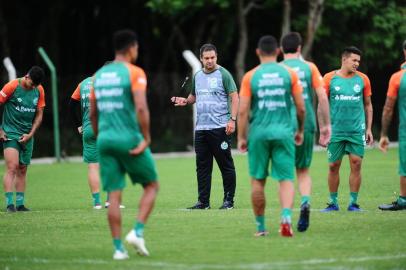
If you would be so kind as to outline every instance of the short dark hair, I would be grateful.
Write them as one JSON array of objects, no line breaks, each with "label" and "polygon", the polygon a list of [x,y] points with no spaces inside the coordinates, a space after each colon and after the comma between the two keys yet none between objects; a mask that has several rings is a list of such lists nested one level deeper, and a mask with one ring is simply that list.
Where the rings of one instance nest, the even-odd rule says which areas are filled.
[{"label": "short dark hair", "polygon": [[42,68],[38,66],[33,66],[28,72],[27,74],[30,78],[32,81],[35,86],[36,84],[36,86],[41,84],[45,76],[45,74]]},{"label": "short dark hair", "polygon": [[299,46],[302,45],[302,40],[301,35],[297,32],[291,32],[282,37],[281,44],[284,53],[296,53]]},{"label": "short dark hair", "polygon": [[207,44],[202,45],[200,49],[200,57],[202,57],[204,52],[209,51],[214,51],[216,54],[217,56],[217,48],[212,44],[207,43]]},{"label": "short dark hair", "polygon": [[351,46],[344,48],[342,52],[342,57],[347,57],[351,54],[355,54],[361,56],[362,56],[362,54],[361,50],[354,46]]},{"label": "short dark hair", "polygon": [[406,50],[406,40],[404,40],[403,45],[403,50]]},{"label": "short dark hair", "polygon": [[132,46],[137,43],[138,43],[138,39],[136,34],[134,31],[127,29],[123,29],[125,30],[120,30],[115,32],[113,36],[113,43],[114,49],[116,52],[123,51],[127,50],[130,46]]},{"label": "short dark hair", "polygon": [[278,47],[278,43],[274,36],[269,35],[265,35],[260,38],[258,42],[257,47],[264,55],[272,55],[276,53]]}]

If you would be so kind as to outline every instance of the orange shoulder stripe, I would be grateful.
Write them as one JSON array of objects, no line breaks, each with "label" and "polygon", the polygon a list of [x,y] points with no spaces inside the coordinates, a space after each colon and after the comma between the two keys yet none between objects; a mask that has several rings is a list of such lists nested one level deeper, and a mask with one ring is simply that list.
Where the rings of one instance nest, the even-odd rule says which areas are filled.
[{"label": "orange shoulder stripe", "polygon": [[19,84],[18,79],[16,79],[9,82],[5,85],[4,86],[0,92],[0,103],[4,103],[11,97],[18,85]]},{"label": "orange shoulder stripe", "polygon": [[243,97],[250,97],[252,96],[251,83],[252,77],[255,72],[258,68],[258,66],[249,71],[243,76],[241,84],[240,91],[239,95]]}]

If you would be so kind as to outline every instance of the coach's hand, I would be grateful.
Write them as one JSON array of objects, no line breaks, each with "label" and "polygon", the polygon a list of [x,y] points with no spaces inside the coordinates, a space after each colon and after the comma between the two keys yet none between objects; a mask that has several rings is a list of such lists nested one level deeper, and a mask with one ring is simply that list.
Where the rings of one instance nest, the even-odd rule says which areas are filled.
[{"label": "coach's hand", "polygon": [[247,140],[245,139],[238,139],[237,145],[238,149],[241,153],[243,153],[247,152],[248,149],[247,144]]},{"label": "coach's hand", "polygon": [[187,100],[187,98],[179,97],[172,97],[171,100],[174,104],[176,106],[184,106],[188,105]]},{"label": "coach's hand", "polygon": [[148,147],[148,143],[144,140],[142,140],[138,145],[138,146],[134,148],[129,151],[130,155],[131,155],[135,156],[140,154],[144,152],[144,150]]},{"label": "coach's hand", "polygon": [[295,134],[294,138],[296,146],[297,145],[301,145],[303,142],[304,132],[302,131],[297,131]]},{"label": "coach's hand", "polygon": [[321,127],[320,130],[319,144],[323,147],[326,147],[330,140],[331,136],[331,126],[327,126],[325,127]]},{"label": "coach's hand", "polygon": [[5,133],[1,128],[0,131],[0,141],[6,141],[7,139],[7,137]]},{"label": "coach's hand", "polygon": [[379,143],[379,149],[384,153],[386,153],[389,145],[389,140],[387,136],[381,136]]},{"label": "coach's hand", "polygon": [[227,135],[229,135],[235,132],[235,125],[236,127],[235,121],[231,120],[229,120],[226,126],[226,130],[225,131]]},{"label": "coach's hand", "polygon": [[366,143],[370,146],[372,146],[374,142],[373,139],[372,131],[371,130],[367,130],[366,133]]},{"label": "coach's hand", "polygon": [[27,143],[32,137],[32,135],[28,134],[24,134],[19,138],[19,142],[23,144]]}]

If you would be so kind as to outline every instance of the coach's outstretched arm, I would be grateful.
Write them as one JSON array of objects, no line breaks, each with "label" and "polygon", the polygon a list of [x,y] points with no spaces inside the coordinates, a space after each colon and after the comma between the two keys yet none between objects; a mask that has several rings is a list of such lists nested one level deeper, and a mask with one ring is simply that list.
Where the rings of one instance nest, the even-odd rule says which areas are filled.
[{"label": "coach's outstretched arm", "polygon": [[171,102],[173,102],[175,106],[185,106],[189,104],[194,104],[196,101],[196,97],[194,95],[190,94],[189,95],[187,98],[181,97],[177,97],[175,96],[171,98]]},{"label": "coach's outstretched arm", "polygon": [[142,153],[149,145],[151,141],[150,132],[150,118],[148,106],[146,96],[146,90],[133,90],[133,96],[135,107],[136,113],[141,130],[142,135],[143,133],[144,140],[139,143],[134,149],[130,150],[130,155],[137,155]]}]

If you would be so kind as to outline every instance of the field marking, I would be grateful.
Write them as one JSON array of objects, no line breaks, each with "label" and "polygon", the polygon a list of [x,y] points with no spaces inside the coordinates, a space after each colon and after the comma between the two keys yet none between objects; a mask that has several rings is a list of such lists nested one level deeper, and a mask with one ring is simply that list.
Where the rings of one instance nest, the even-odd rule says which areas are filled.
[{"label": "field marking", "polygon": [[[283,268],[300,265],[303,266],[315,266],[336,263],[352,263],[372,261],[381,261],[398,259],[402,259],[406,258],[406,253],[403,254],[376,256],[353,257],[343,258],[334,258],[326,259],[318,258],[294,261],[284,261],[259,263],[237,264],[187,264],[181,263],[159,262],[160,261],[155,262],[137,261],[133,260],[123,261],[123,266],[128,262],[135,263],[135,265],[152,267],[168,269],[176,269],[180,270],[185,269],[189,270],[222,269],[246,269],[263,270],[275,267]],[[11,257],[5,258],[0,257],[0,262],[5,263],[16,263],[21,262],[39,264],[68,264],[91,265],[97,264],[98,265],[111,264],[114,260],[94,259],[84,259],[82,258],[69,260],[63,259],[28,258]],[[357,269],[364,269],[361,267],[357,266]],[[334,267],[331,269],[343,269]],[[322,269],[326,269],[324,265]]]}]

